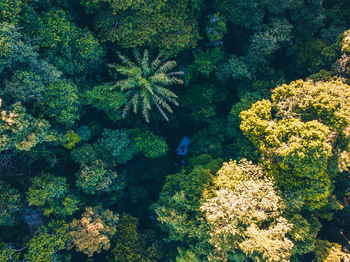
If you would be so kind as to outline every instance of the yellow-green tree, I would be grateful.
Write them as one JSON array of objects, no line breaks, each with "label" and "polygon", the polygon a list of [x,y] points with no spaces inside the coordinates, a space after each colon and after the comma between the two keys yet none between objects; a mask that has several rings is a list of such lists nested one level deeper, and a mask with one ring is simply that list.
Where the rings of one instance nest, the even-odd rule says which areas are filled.
[{"label": "yellow-green tree", "polygon": [[348,169],[348,162],[344,160],[349,154],[350,135],[349,131],[350,123],[350,87],[340,81],[316,82],[299,80],[288,84],[281,85],[272,91],[271,101],[263,100],[256,103],[248,110],[241,112],[241,130],[255,145],[263,156],[262,161],[266,170],[275,178],[277,184],[284,193],[285,198],[294,206],[304,207],[309,210],[318,209],[335,204],[332,200],[332,180],[338,172]]},{"label": "yellow-green tree", "polygon": [[159,246],[155,238],[154,232],[149,230],[148,231],[140,232],[138,229],[138,219],[127,214],[123,214],[118,223],[116,233],[118,237],[117,238],[112,253],[114,257],[114,261],[119,262],[152,262],[159,261],[162,254]]}]

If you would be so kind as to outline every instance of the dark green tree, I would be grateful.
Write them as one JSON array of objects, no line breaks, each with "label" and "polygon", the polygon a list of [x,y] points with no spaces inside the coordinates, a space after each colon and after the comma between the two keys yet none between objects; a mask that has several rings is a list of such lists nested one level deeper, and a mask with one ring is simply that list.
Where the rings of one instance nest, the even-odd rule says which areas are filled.
[{"label": "dark green tree", "polygon": [[4,181],[0,181],[0,225],[3,226],[12,226],[19,222],[18,218],[21,210],[22,208],[22,203],[21,196],[18,190],[5,183]]},{"label": "dark green tree", "polygon": [[118,129],[114,130],[110,129],[104,129],[100,137],[97,142],[93,145],[95,149],[98,153],[101,159],[106,161],[106,162],[110,163],[114,161],[119,164],[124,164],[130,160],[131,160],[134,154],[137,153],[137,147],[131,139],[129,130],[125,129],[118,130]]}]

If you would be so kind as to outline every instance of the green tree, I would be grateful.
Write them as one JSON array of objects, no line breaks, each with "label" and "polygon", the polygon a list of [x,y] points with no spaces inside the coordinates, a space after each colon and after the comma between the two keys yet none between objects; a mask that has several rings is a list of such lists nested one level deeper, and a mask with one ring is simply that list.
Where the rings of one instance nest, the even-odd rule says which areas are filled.
[{"label": "green tree", "polygon": [[215,172],[221,167],[222,159],[214,159],[207,155],[202,155],[190,159],[188,164],[177,173],[168,175],[161,192],[158,201],[153,207],[157,215],[157,219],[161,228],[168,233],[167,241],[179,241],[184,245],[192,245],[197,244],[197,249],[196,253],[207,252],[210,247],[207,243],[206,225],[202,224],[203,215],[199,208],[203,192],[209,188]]},{"label": "green tree", "polygon": [[0,261],[7,262],[18,262],[20,261],[19,257],[19,253],[16,254],[13,250],[13,249],[8,246],[5,242],[0,242]]},{"label": "green tree", "polygon": [[125,117],[129,110],[132,108],[135,115],[140,107],[143,116],[146,122],[150,122],[150,112],[152,108],[152,105],[155,105],[165,119],[165,120],[170,121],[163,110],[164,109],[171,113],[173,112],[169,104],[170,103],[178,106],[177,97],[173,92],[163,86],[169,86],[173,84],[181,84],[182,80],[178,79],[177,76],[182,75],[182,72],[168,72],[176,66],[176,61],[168,61],[163,64],[159,56],[152,62],[149,61],[149,55],[147,50],[145,50],[141,59],[139,52],[135,50],[135,56],[136,64],[123,55],[119,54],[119,56],[123,64],[122,66],[115,66],[118,73],[127,77],[128,78],[118,81],[115,85],[126,95],[127,102],[123,112],[123,117]]},{"label": "green tree", "polygon": [[[3,81],[13,74],[15,78],[12,80],[17,88],[26,88],[21,86],[16,86],[16,82],[19,80],[25,82],[29,80],[33,85],[33,82],[38,80],[37,76],[33,76],[35,80],[31,80],[32,76],[25,75],[29,67],[33,73],[40,76],[40,80],[44,83],[54,82],[58,80],[61,74],[51,65],[44,61],[39,59],[39,55],[36,48],[32,45],[30,40],[17,29],[14,25],[4,22],[0,24],[0,37],[2,40],[0,43],[0,73],[3,78],[0,84],[6,86]],[[17,69],[23,72],[16,72]],[[38,82],[36,85],[41,85]]]},{"label": "green tree", "polygon": [[141,233],[138,229],[138,219],[127,214],[123,214],[119,221],[117,225],[117,229],[116,234],[118,236],[116,239],[113,250],[111,252],[114,257],[113,261],[120,262],[138,262],[136,261],[144,262],[159,261],[161,258],[161,252],[160,247],[156,241],[155,238],[154,232],[149,230]]},{"label": "green tree", "polygon": [[60,124],[69,127],[73,125],[75,121],[79,119],[79,114],[80,102],[78,96],[78,87],[74,83],[63,80],[57,83],[50,84],[45,88],[45,92],[43,94],[43,100],[40,104],[38,109],[40,113],[46,116]]},{"label": "green tree", "polygon": [[43,83],[42,78],[39,74],[29,71],[23,71],[19,70],[14,72],[12,76],[6,84],[3,90],[4,95],[9,96],[13,98],[18,101],[25,103],[31,101],[40,101],[42,98],[42,94],[45,88],[45,84]]},{"label": "green tree", "polygon": [[41,175],[31,179],[31,185],[27,193],[27,199],[30,205],[39,207],[43,210],[45,217],[53,214],[57,216],[69,216],[76,212],[79,208],[78,207],[79,201],[76,196],[70,193],[65,177],[56,177],[48,173],[45,173]]},{"label": "green tree", "polygon": [[107,251],[110,247],[110,243],[111,239],[116,232],[116,226],[119,219],[118,215],[113,214],[113,212],[109,210],[104,210],[100,207],[86,207],[85,211],[82,215],[81,220],[73,219],[70,225],[70,231],[69,233],[72,244],[71,247],[75,246],[76,250],[85,254],[92,258],[94,253],[100,253],[102,249]]},{"label": "green tree", "polygon": [[137,153],[137,146],[133,142],[130,137],[130,133],[128,129],[114,130],[105,128],[97,142],[93,145],[102,160],[106,160],[106,164],[114,161],[119,164],[124,164],[130,160],[131,160],[134,154]]},{"label": "green tree", "polygon": [[239,58],[234,55],[232,55],[230,59],[226,62],[220,65],[217,70],[216,75],[219,80],[224,82],[228,80],[229,78],[236,79],[249,79],[252,77],[250,72],[248,66],[244,60],[244,58]]},{"label": "green tree", "polygon": [[90,12],[98,14],[95,17],[95,28],[99,35],[102,41],[109,41],[116,42],[124,48],[134,47],[149,45],[171,53],[175,54],[185,48],[190,48],[195,46],[199,38],[198,23],[194,17],[191,3],[187,0],[174,1],[162,0],[153,0],[149,1],[141,0],[101,0],[97,1],[85,0],[81,2],[87,6]]},{"label": "green tree", "polygon": [[18,221],[18,215],[22,208],[22,203],[21,196],[18,190],[5,183],[4,181],[0,181],[0,225],[3,226],[11,226],[15,225]]},{"label": "green tree", "polygon": [[153,132],[146,128],[134,129],[132,132],[132,139],[136,145],[136,146],[140,152],[142,152],[145,157],[150,158],[158,158],[164,156],[168,151],[168,146],[166,142],[163,137],[160,137],[154,134]]},{"label": "green tree", "polygon": [[238,25],[243,26],[250,28],[257,25],[262,23],[263,17],[265,12],[264,7],[264,1],[249,0],[244,2],[237,0],[216,0],[214,5],[220,13],[224,15],[227,20],[232,22]]},{"label": "green tree", "polygon": [[33,262],[59,261],[57,252],[66,248],[67,243],[69,238],[69,225],[65,221],[57,220],[53,220],[46,226],[42,226],[37,234],[33,236],[30,240],[28,244],[28,250],[25,256],[26,261]]},{"label": "green tree", "polygon": [[98,153],[93,146],[94,145],[89,144],[85,143],[87,144],[83,144],[82,146],[72,150],[71,153],[71,159],[76,162],[82,165],[89,165],[93,163],[95,161],[99,159],[99,157]]},{"label": "green tree", "polygon": [[39,14],[32,14],[35,18],[31,18],[32,20],[28,29],[27,30],[30,34],[40,38],[41,55],[42,54],[61,71],[69,75],[73,75],[77,73],[81,73],[89,70],[92,66],[97,64],[103,54],[103,50],[98,41],[88,29],[81,29],[71,22],[71,17],[62,10],[55,8]]},{"label": "green tree", "polygon": [[107,84],[103,84],[105,85],[100,85],[95,87],[91,90],[85,91],[84,97],[89,105],[100,110],[104,111],[111,120],[116,121],[121,119],[122,112],[121,107],[126,104],[126,99],[123,93],[119,92],[115,90],[111,90],[111,85]]},{"label": "green tree", "polygon": [[111,191],[112,188],[112,184],[116,182],[117,174],[114,172],[108,169],[106,165],[100,160],[96,160],[93,164],[89,165],[82,166],[81,170],[77,173],[77,177],[76,184],[84,193],[89,194],[95,194],[100,191],[107,192]]},{"label": "green tree", "polygon": [[21,8],[23,4],[24,3],[20,0],[4,0],[0,2],[0,8],[1,12],[0,13],[0,21],[8,22],[9,23],[18,24],[20,16]]}]

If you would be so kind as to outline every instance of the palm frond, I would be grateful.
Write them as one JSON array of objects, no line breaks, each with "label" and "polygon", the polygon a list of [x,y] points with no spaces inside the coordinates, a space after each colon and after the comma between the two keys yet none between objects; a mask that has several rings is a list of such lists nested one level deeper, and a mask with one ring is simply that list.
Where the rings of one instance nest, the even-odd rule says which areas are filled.
[{"label": "palm frond", "polygon": [[177,95],[168,89],[165,88],[160,86],[154,86],[154,90],[155,92],[163,97],[172,98],[177,98]]},{"label": "palm frond", "polygon": [[130,100],[125,106],[123,110],[122,118],[125,118],[128,113],[130,110],[132,105],[132,101]]},{"label": "palm frond", "polygon": [[140,65],[141,65],[141,59],[139,50],[135,48],[133,51],[133,54],[135,58],[137,64]]},{"label": "palm frond", "polygon": [[127,57],[123,55],[119,52],[117,52],[118,57],[121,59],[122,63],[129,67],[136,67],[136,65]]},{"label": "palm frond", "polygon": [[169,121],[168,117],[167,116],[159,105],[157,101],[154,99],[152,99],[154,103],[157,107],[160,112],[167,122],[168,121]]},{"label": "palm frond", "polygon": [[157,74],[158,73],[166,73],[176,67],[177,63],[174,61],[169,61],[165,62],[163,65],[162,64],[159,68],[155,73]]},{"label": "palm frond", "polygon": [[171,85],[172,84],[183,84],[184,83],[183,80],[179,79],[175,77],[169,77]]},{"label": "palm frond", "polygon": [[161,57],[159,54],[151,64],[150,67],[151,72],[153,72],[160,66],[161,62]]},{"label": "palm frond", "polygon": [[147,90],[150,95],[155,95],[154,91],[150,85],[148,84],[150,83],[146,83],[143,85],[146,90]]},{"label": "palm frond", "polygon": [[166,101],[161,98],[159,98],[158,101],[159,105],[166,109],[168,112],[173,113],[173,112],[170,106]]},{"label": "palm frond", "polygon": [[137,110],[139,103],[139,95],[140,94],[136,93],[132,96],[131,100],[130,100],[133,106],[133,111],[136,115],[137,114]]},{"label": "palm frond", "polygon": [[141,62],[141,66],[143,73],[143,74],[146,78],[148,76],[150,72],[149,63],[149,56],[147,48],[145,51],[144,49],[144,54]]},{"label": "palm frond", "polygon": [[151,82],[155,84],[158,84],[167,85],[171,84],[171,79],[164,73],[157,73],[150,77]]},{"label": "palm frond", "polygon": [[148,124],[150,122],[149,117],[149,112],[151,109],[151,102],[149,96],[146,94],[142,93],[141,95],[142,99],[142,114],[145,119],[145,120]]}]

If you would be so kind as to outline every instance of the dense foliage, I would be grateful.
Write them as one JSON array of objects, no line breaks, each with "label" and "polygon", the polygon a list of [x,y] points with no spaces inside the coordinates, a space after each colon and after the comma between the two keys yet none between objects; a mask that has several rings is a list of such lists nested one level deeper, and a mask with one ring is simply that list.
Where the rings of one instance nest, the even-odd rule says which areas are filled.
[{"label": "dense foliage", "polygon": [[237,261],[346,262],[350,260],[350,0],[151,0],[0,0],[0,262],[67,262],[71,261],[146,262],[160,261],[179,262],[233,262]]}]

